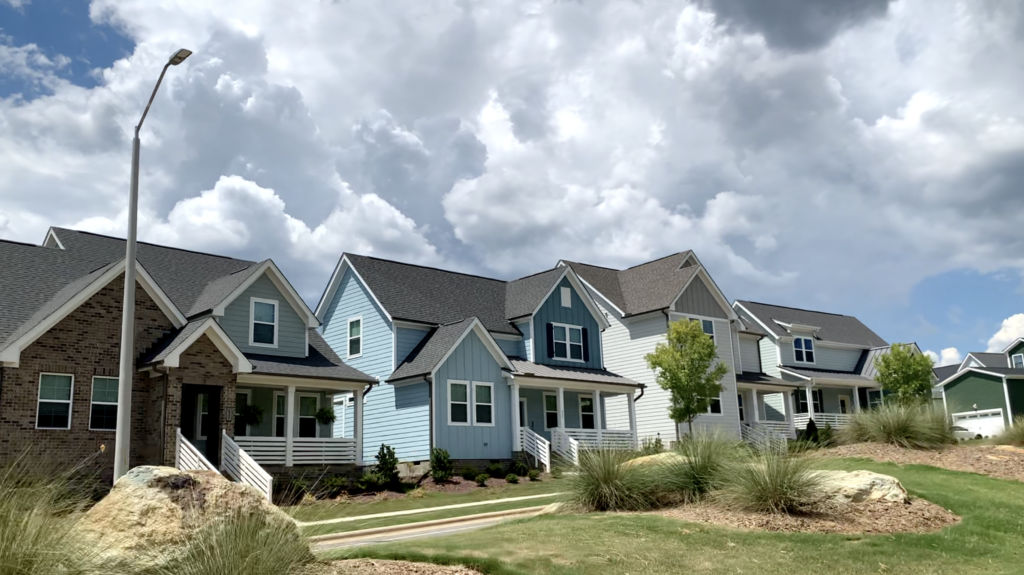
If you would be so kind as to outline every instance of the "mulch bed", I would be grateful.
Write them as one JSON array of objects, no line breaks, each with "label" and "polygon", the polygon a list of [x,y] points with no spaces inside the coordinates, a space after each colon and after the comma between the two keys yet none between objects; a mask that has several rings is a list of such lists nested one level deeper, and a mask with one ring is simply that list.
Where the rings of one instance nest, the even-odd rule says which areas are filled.
[{"label": "mulch bed", "polygon": [[370,559],[349,559],[313,564],[299,571],[300,575],[442,575],[481,575],[479,572],[462,566],[447,566],[401,561]]},{"label": "mulch bed", "polygon": [[835,457],[862,457],[884,462],[903,464],[921,464],[958,471],[972,472],[1009,480],[1024,481],[1024,449],[1018,447],[981,444],[970,444],[953,446],[937,451],[906,449],[887,444],[867,443],[860,443],[818,450],[810,453],[811,456]]},{"label": "mulch bed", "polygon": [[707,523],[742,529],[782,532],[838,533],[855,534],[886,534],[936,531],[959,522],[960,517],[934,503],[921,499],[914,499],[909,503],[888,502],[880,500],[847,505],[807,515],[766,514],[727,509],[709,502],[686,505],[658,512],[663,516],[688,521]]}]

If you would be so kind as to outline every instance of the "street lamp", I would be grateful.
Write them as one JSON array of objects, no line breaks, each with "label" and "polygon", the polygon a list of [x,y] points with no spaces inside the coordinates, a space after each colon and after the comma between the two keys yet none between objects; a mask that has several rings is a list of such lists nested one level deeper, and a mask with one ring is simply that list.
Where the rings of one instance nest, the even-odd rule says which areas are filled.
[{"label": "street lamp", "polygon": [[117,418],[114,452],[114,482],[129,470],[131,406],[131,392],[134,367],[134,319],[136,268],[136,247],[140,142],[139,133],[167,70],[172,65],[177,66],[193,53],[186,49],[180,49],[172,55],[164,66],[156,83],[134,132],[132,156],[128,235],[126,243],[126,259],[121,334]]}]

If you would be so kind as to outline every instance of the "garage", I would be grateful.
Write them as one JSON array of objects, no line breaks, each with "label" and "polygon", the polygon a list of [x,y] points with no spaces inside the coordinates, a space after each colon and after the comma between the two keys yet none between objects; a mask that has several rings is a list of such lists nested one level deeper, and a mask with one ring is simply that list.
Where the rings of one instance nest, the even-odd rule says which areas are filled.
[{"label": "garage", "polygon": [[1005,426],[1003,413],[1003,409],[989,409],[976,411],[959,413],[952,413],[952,419],[953,425],[965,428],[975,436],[988,437],[999,435],[1003,430]]}]

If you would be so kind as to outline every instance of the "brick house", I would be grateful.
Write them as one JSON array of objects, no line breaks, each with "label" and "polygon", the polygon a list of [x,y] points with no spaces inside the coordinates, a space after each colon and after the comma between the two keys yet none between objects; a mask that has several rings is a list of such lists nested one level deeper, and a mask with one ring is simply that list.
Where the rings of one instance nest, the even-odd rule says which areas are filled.
[{"label": "brick house", "polygon": [[[144,243],[139,243],[136,293],[135,370],[132,387],[131,465],[150,464],[174,465],[179,451],[185,443],[217,467],[227,446],[246,451],[256,462],[272,471],[303,465],[361,464],[361,425],[352,425],[347,437],[336,436],[321,410],[330,411],[333,396],[339,393],[361,396],[374,379],[343,363],[317,332],[319,322],[271,260],[255,262]],[[69,463],[90,460],[106,478],[112,476],[119,365],[120,322],[124,277],[124,241],[116,238],[52,227],[41,246],[0,240],[0,396],[0,464],[28,451]]]}]

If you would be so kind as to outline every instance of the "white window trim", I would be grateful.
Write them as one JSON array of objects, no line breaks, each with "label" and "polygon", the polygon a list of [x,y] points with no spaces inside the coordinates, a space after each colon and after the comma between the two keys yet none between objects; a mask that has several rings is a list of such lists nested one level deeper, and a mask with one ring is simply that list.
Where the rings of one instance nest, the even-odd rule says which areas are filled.
[{"label": "white window trim", "polygon": [[564,287],[564,286],[560,288],[560,301],[561,307],[566,308],[571,308],[572,304],[572,291],[570,287]]},{"label": "white window trim", "polygon": [[[596,408],[593,402],[593,396],[584,394],[579,394],[577,397],[579,424],[580,429],[596,429]],[[590,413],[594,418],[595,427],[589,428],[585,428],[583,425],[583,400],[590,400],[593,411]]]},{"label": "white window trim", "polygon": [[[495,407],[494,384],[490,382],[472,381],[472,406],[471,419],[474,426],[487,427],[495,427]],[[491,423],[484,422],[482,423],[477,421],[477,416],[476,409],[478,405],[476,394],[476,390],[477,386],[485,386],[490,388],[490,394],[491,400],[489,404],[481,404],[490,406],[491,416]]]},{"label": "white window trim", "polygon": [[[236,388],[235,393],[236,397],[235,412],[235,417],[239,416],[238,410],[237,399],[237,395],[245,395],[247,398],[247,405],[252,405],[252,389],[247,389],[241,390]],[[252,436],[252,426],[247,424],[244,437],[248,437]],[[232,429],[233,431],[233,424]]]},{"label": "white window trim", "polygon": [[1015,367],[1014,362],[1015,358],[1020,358],[1022,364],[1024,364],[1024,353],[1019,353],[1017,354],[1013,354],[1010,358],[1010,367],[1013,368]]},{"label": "white window trim", "polygon": [[[52,430],[70,430],[71,426],[73,411],[74,387],[74,374],[50,372],[40,372],[39,382],[37,386],[37,411],[35,425],[35,429]],[[69,407],[67,427],[39,427],[39,408],[42,401],[49,403],[67,403]],[[44,375],[67,376],[71,378],[71,387],[68,400],[43,400],[41,397],[41,390],[42,378]]]},{"label": "white window trim", "polygon": [[[249,336],[249,345],[255,347],[277,348],[279,337],[279,321],[280,317],[279,313],[280,307],[278,301],[269,299],[254,297],[250,297]],[[273,343],[269,344],[265,343],[254,342],[254,327],[256,323],[254,312],[255,303],[260,303],[269,304],[274,306],[274,334]],[[257,322],[263,325],[271,325],[266,322]]]},{"label": "white window trim", "polygon": [[[364,333],[365,333],[362,316],[355,316],[348,319],[346,323],[346,359],[350,359],[357,358],[362,356],[363,348],[362,342]],[[359,353],[354,355],[349,354],[350,348],[350,343],[352,339],[359,339]],[[351,323],[358,321],[360,326],[360,335],[355,338],[351,337]]]},{"label": "white window trim", "polygon": [[[701,415],[712,417],[723,417],[725,414],[724,403],[722,397],[722,393],[721,391],[717,397],[719,403],[720,409],[720,413],[715,413],[711,411],[711,403],[709,402],[706,412]],[[710,398],[712,401],[716,398]]]},{"label": "white window trim", "polygon": [[[580,363],[587,363],[583,358],[584,352],[583,327],[578,325],[566,324],[563,323],[551,322],[552,328],[557,327],[562,327],[566,329],[565,341],[567,357],[560,357],[556,355],[554,347],[557,340],[552,331],[552,342],[551,359],[562,361]],[[570,345],[575,345],[570,343],[569,329],[575,329],[580,331],[580,341],[581,359],[576,359],[571,358]]]},{"label": "white window trim", "polygon": [[[813,365],[816,363],[816,358],[817,346],[812,338],[799,336],[793,338],[792,346],[793,346],[794,363],[799,363]],[[799,351],[804,352],[804,360],[797,359],[796,355],[797,349],[795,345],[797,340],[803,340],[812,342],[810,351],[805,348]],[[806,352],[809,351],[815,355],[815,360],[810,361],[806,361]]]},{"label": "white window trim", "polygon": [[[547,413],[555,413],[558,418],[557,399],[557,394],[553,392],[543,392],[542,397],[542,404],[544,415],[544,429],[547,430],[554,429],[547,426]],[[555,398],[556,404],[556,409],[553,411],[549,411],[547,408],[547,402],[545,398],[549,396]],[[564,423],[562,421],[558,421],[559,426],[555,426],[558,427]]]},{"label": "white window trim", "polygon": [[[463,380],[447,380],[447,421],[449,426],[471,426],[473,421],[472,406],[472,382]],[[453,422],[452,417],[452,407],[453,403],[466,404],[467,420],[464,422]],[[451,389],[453,385],[462,385],[466,386],[466,398],[465,402],[453,402]]]},{"label": "white window trim", "polygon": [[694,322],[698,322],[701,326],[703,332],[704,326],[704,321],[709,322],[712,330],[710,334],[704,331],[705,334],[710,336],[713,342],[717,345],[716,330],[715,323],[713,319],[704,317],[692,316],[687,316],[687,320]]},{"label": "white window trim", "polygon": [[[271,437],[287,437],[287,404],[286,393],[281,391],[274,391],[274,397],[272,406],[273,426],[270,432]],[[284,419],[284,435],[280,436],[276,436],[276,424],[278,416],[279,417]],[[285,398],[285,413],[281,415],[277,415],[277,398],[279,397]]]},{"label": "white window trim", "polygon": [[[314,415],[320,408],[320,395],[317,393],[311,393],[307,392],[303,393],[300,392],[296,394],[295,406],[296,412],[295,422],[298,426],[302,417],[312,417],[316,423],[315,430],[315,436],[312,438],[320,438],[320,423],[316,420],[315,416],[301,416],[301,397],[313,397],[316,401],[316,409]],[[299,429],[295,429],[294,438],[299,438]],[[302,438],[306,440],[310,438]]]},{"label": "white window trim", "polygon": [[90,390],[89,415],[89,425],[88,429],[91,431],[107,432],[116,431],[116,424],[114,428],[97,428],[93,427],[92,416],[92,405],[112,405],[117,406],[119,402],[109,402],[95,401],[93,398],[95,387],[96,379],[112,379],[118,381],[118,389],[120,385],[119,377],[99,376],[92,376],[92,387]]}]

